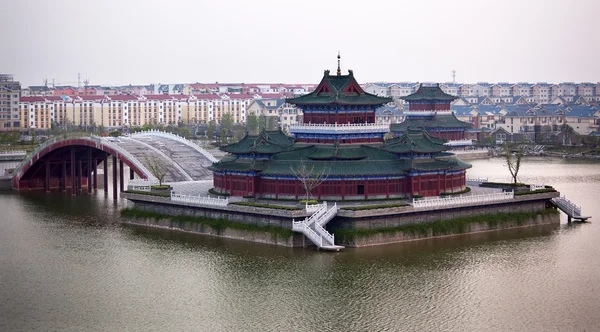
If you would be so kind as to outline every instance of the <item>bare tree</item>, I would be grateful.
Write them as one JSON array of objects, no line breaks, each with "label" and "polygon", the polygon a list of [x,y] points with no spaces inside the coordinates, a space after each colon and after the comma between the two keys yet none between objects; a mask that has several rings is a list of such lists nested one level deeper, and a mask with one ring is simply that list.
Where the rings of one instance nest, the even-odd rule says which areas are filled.
[{"label": "bare tree", "polygon": [[312,191],[325,181],[326,181],[329,175],[329,168],[326,164],[319,168],[316,163],[312,163],[308,164],[304,159],[301,159],[299,163],[295,165],[291,165],[290,168],[294,176],[299,180],[303,187],[305,191],[306,197],[307,202],[312,196]]},{"label": "bare tree", "polygon": [[510,146],[509,146],[508,142],[504,142],[504,147],[503,145],[507,165],[513,179],[513,183],[517,185],[518,181],[517,178],[519,170],[520,170],[521,162],[524,152],[524,144],[521,144],[517,149],[513,156],[511,152]]},{"label": "bare tree", "polygon": [[165,164],[159,157],[155,155],[151,155],[150,157],[146,156],[145,160],[146,160],[147,167],[154,177],[159,181],[159,185],[162,186],[162,183],[168,171],[168,167]]}]

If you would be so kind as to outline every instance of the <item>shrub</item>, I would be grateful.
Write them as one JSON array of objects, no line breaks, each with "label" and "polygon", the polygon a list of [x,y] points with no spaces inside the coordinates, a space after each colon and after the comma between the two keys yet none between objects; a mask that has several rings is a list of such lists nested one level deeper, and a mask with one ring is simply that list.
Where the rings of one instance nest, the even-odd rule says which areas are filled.
[{"label": "shrub", "polygon": [[311,205],[318,204],[318,201],[313,199],[309,200],[300,200],[299,203],[302,204],[306,204]]},{"label": "shrub", "polygon": [[124,191],[124,193],[128,193],[146,195],[151,196],[170,197],[170,193],[156,192],[139,191],[133,190],[126,190],[128,191]]},{"label": "shrub", "polygon": [[282,228],[270,225],[258,225],[233,222],[223,218],[217,219],[203,217],[185,216],[181,215],[177,216],[172,216],[149,211],[128,208],[121,211],[121,216],[125,217],[136,218],[170,219],[176,222],[187,222],[203,224],[209,226],[218,232],[227,228],[260,232],[269,232],[284,237],[289,237],[294,235],[294,232],[290,229]]},{"label": "shrub", "polygon": [[218,196],[228,197],[231,195],[227,193],[222,193],[218,192],[212,188],[207,191],[211,194]]},{"label": "shrub", "polygon": [[170,189],[170,186],[168,185],[153,185],[152,184],[151,189],[160,190],[166,190]]},{"label": "shrub", "polygon": [[229,203],[235,205],[248,206],[264,208],[272,209],[287,210],[301,210],[301,209],[295,206],[291,206],[275,205],[261,203],[249,202],[236,202],[232,203]]},{"label": "shrub", "polygon": [[355,206],[351,206],[343,207],[340,209],[347,210],[356,211],[367,210],[382,209],[387,208],[402,207],[409,206],[408,204],[402,203],[396,203],[392,204],[383,204],[373,205]]}]

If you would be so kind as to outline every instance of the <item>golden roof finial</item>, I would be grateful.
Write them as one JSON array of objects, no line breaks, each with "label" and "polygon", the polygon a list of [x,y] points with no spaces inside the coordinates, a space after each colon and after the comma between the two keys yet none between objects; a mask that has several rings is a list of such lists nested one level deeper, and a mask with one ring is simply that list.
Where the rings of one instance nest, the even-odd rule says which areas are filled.
[{"label": "golden roof finial", "polygon": [[337,75],[340,76],[341,74],[340,60],[341,56],[340,58],[340,52],[338,51],[337,59],[338,59]]}]

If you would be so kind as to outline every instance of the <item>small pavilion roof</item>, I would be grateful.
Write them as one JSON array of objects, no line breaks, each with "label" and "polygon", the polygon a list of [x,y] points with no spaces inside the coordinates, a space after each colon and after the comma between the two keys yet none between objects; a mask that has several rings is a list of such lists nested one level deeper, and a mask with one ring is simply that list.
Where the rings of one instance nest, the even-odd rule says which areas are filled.
[{"label": "small pavilion roof", "polygon": [[392,98],[381,97],[368,93],[363,90],[355,79],[352,71],[350,69],[348,75],[330,75],[329,70],[326,70],[320,83],[314,91],[305,95],[299,97],[287,99],[286,102],[300,106],[313,105],[331,105],[335,104],[344,105],[381,105],[392,101]]},{"label": "small pavilion roof", "polygon": [[421,84],[417,90],[417,91],[410,95],[400,98],[407,101],[437,100],[440,101],[447,101],[449,102],[459,98],[446,93],[439,87],[439,84],[436,84],[436,86],[424,86]]},{"label": "small pavilion roof", "polygon": [[423,130],[418,130],[410,129],[399,137],[397,137],[387,141],[380,149],[397,154],[412,153],[410,152],[421,153],[435,153],[448,150],[449,148],[443,144],[445,140],[433,137]]},{"label": "small pavilion roof", "polygon": [[453,114],[441,115],[436,114],[432,116],[407,117],[404,121],[400,123],[396,123],[391,125],[391,132],[399,132],[406,131],[410,129],[424,128],[422,129],[431,128],[471,128],[472,124],[465,122],[461,121]]},{"label": "small pavilion roof", "polygon": [[280,130],[270,131],[264,130],[257,135],[246,135],[243,139],[236,143],[221,147],[220,150],[235,154],[247,154],[251,153],[264,154],[273,154],[292,149],[295,138],[288,136]]}]

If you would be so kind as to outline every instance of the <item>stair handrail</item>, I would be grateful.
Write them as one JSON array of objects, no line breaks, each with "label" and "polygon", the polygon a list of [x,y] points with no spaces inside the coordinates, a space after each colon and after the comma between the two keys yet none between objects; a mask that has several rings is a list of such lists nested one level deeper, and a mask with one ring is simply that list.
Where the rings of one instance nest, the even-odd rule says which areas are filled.
[{"label": "stair handrail", "polygon": [[316,245],[320,248],[321,246],[322,248],[322,237],[319,235],[314,231],[307,226],[303,220],[297,221],[293,220],[292,227],[293,231],[300,231],[306,236]]},{"label": "stair handrail", "polygon": [[316,233],[322,237],[320,238],[325,238],[330,245],[334,245],[334,235],[330,233],[318,223],[315,223],[315,225]]}]

